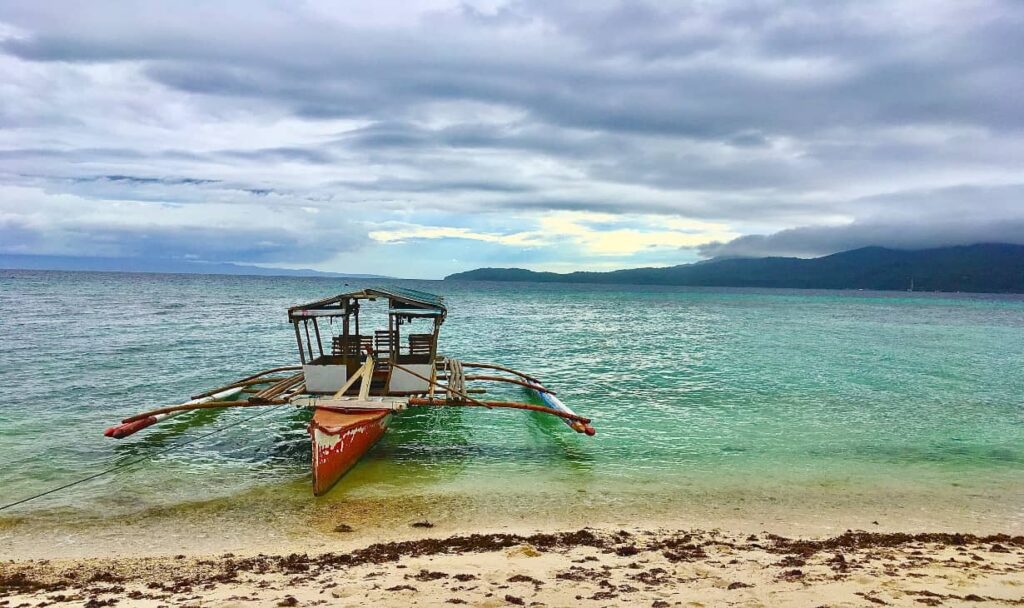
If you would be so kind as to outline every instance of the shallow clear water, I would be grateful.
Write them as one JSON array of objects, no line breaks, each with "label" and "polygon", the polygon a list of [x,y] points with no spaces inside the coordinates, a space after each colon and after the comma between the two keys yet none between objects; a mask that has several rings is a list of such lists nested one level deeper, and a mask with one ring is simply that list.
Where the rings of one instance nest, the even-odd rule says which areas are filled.
[{"label": "shallow clear water", "polygon": [[[500,362],[539,376],[576,410],[593,418],[599,435],[588,439],[537,413],[473,410],[411,411],[398,416],[384,440],[325,498],[309,496],[307,414],[285,408],[251,420],[253,409],[187,415],[121,442],[102,437],[103,429],[129,414],[186,399],[188,395],[267,367],[296,363],[295,343],[285,312],[288,306],[346,290],[346,280],[323,279],[0,271],[0,381],[6,392],[0,411],[0,502],[5,503],[226,426],[228,430],[101,479],[17,508],[16,516],[44,517],[57,512],[64,522],[172,510],[221,500],[307,514],[306,505],[442,504],[445,509],[600,512],[622,514],[670,511],[678,505],[751,503],[814,510],[817,505],[916,501],[936,519],[961,508],[1020,522],[1024,493],[1024,298],[1011,296],[427,282],[395,282],[446,295],[451,313],[442,333],[441,352],[463,360]],[[490,390],[489,396],[525,399],[515,387]]]}]

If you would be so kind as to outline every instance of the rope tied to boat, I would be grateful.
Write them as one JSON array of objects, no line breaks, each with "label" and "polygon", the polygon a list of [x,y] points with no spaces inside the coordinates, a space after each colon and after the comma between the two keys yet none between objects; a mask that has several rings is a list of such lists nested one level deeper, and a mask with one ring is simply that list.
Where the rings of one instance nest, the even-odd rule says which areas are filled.
[{"label": "rope tied to boat", "polygon": [[239,422],[219,428],[179,444],[165,448],[130,461],[126,463],[122,463],[83,478],[11,503],[0,506],[0,511],[6,510],[87,482],[108,474],[116,472],[127,468],[156,456],[162,455],[188,446],[241,424],[250,422],[280,408],[285,404],[280,404],[249,417]]}]

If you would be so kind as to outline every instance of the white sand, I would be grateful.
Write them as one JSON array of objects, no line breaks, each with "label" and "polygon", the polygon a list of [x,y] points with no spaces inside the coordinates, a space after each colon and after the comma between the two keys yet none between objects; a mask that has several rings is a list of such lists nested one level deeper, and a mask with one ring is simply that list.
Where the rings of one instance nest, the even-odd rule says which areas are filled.
[{"label": "white sand", "polygon": [[168,605],[219,606],[390,606],[394,605],[539,606],[855,606],[888,605],[997,606],[1024,605],[1024,536],[980,539],[933,536],[916,538],[874,533],[841,537],[827,544],[798,544],[766,534],[655,530],[604,530],[535,536],[425,536],[433,530],[415,531],[426,540],[369,545],[358,540],[339,541],[339,552],[283,557],[218,555],[207,557],[130,557],[6,562],[0,565],[0,606],[86,605],[153,606]]}]

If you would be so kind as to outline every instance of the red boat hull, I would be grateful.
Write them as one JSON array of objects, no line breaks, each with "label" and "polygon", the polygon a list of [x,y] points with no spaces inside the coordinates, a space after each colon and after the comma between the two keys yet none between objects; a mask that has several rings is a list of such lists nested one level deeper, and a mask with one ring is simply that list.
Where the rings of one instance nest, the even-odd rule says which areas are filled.
[{"label": "red boat hull", "polygon": [[383,435],[391,418],[391,410],[363,410],[343,412],[317,409],[314,414],[309,430],[312,440],[312,454],[313,488],[315,496],[325,494]]}]

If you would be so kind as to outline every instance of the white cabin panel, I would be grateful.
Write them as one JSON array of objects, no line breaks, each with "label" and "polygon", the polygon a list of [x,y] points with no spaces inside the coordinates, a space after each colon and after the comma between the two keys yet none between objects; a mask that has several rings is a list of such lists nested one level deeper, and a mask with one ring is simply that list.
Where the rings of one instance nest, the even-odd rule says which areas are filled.
[{"label": "white cabin panel", "polygon": [[306,387],[306,391],[310,393],[333,393],[340,389],[345,383],[347,379],[347,367],[344,365],[332,365],[304,364],[303,371]]},{"label": "white cabin panel", "polygon": [[[409,373],[402,369],[394,368],[391,374],[389,386],[389,390],[395,392],[427,392],[429,389],[429,383]],[[402,366],[426,378],[431,378],[432,363],[425,363],[423,364],[402,364]]]}]

